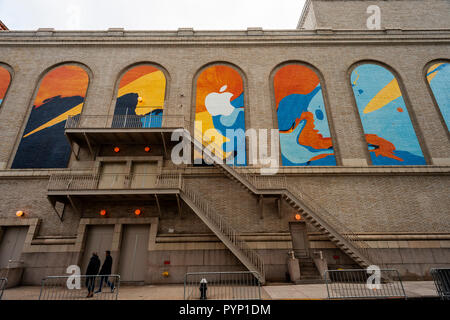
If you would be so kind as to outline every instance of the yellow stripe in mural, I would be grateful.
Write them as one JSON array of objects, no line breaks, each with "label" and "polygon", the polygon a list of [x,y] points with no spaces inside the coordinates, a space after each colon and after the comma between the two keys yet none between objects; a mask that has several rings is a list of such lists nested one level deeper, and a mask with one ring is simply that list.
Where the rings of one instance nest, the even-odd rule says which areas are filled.
[{"label": "yellow stripe in mural", "polygon": [[80,104],[76,106],[62,114],[55,118],[42,125],[34,130],[23,136],[23,138],[25,138],[33,134],[46,128],[50,127],[66,120],[70,116],[72,116],[77,115],[81,113],[83,107],[83,103],[80,103]]},{"label": "yellow stripe in mural", "polygon": [[358,80],[360,76],[356,70],[355,69],[355,73],[357,77],[357,78],[354,80],[353,85],[356,85]]},{"label": "yellow stripe in mural", "polygon": [[[209,145],[209,141],[221,140],[224,143],[230,141],[230,139],[224,136],[214,127],[212,118],[209,112],[197,112],[195,118],[196,122],[200,120],[202,124],[203,144],[205,147]],[[225,159],[232,155],[232,152],[225,153],[223,150],[215,150],[215,154],[220,158]],[[198,152],[194,152],[194,155],[198,158],[201,156]],[[201,137],[196,136],[197,139],[201,139]],[[195,128],[198,129],[200,128]]]},{"label": "yellow stripe in mural", "polygon": [[429,68],[428,73],[429,75],[427,77],[428,82],[430,83],[432,79],[436,76],[438,72],[434,72],[437,68],[443,64],[445,63],[439,63],[434,65]]},{"label": "yellow stripe in mural", "polygon": [[382,108],[394,100],[402,96],[397,80],[394,78],[393,80],[377,93],[377,95],[368,103],[363,112],[366,114],[377,110]]},{"label": "yellow stripe in mural", "polygon": [[[137,115],[143,115],[147,114],[155,109],[162,109],[164,104],[165,89],[166,83],[165,77],[162,71],[156,71],[143,76],[135,80],[130,83],[119,89],[118,93],[118,97],[130,93],[136,93],[143,98],[142,102],[137,104],[138,106],[135,111]],[[139,107],[142,105],[143,107]]]}]

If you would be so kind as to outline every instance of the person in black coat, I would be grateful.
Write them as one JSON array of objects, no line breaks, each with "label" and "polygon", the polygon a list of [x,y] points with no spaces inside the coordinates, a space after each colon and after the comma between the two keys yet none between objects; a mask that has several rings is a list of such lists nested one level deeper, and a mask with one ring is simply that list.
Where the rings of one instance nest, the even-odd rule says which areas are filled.
[{"label": "person in black coat", "polygon": [[114,283],[111,283],[108,279],[109,275],[111,275],[112,265],[112,258],[109,250],[105,252],[105,259],[99,274],[101,275],[99,289],[94,293],[98,293],[102,291],[103,282],[107,282],[105,283],[111,288],[111,292],[115,291],[114,290]]},{"label": "person in black coat", "polygon": [[88,290],[88,294],[87,297],[92,297],[95,286],[95,277],[98,273],[100,266],[101,263],[99,258],[96,252],[93,252],[92,256],[90,259],[86,272],[87,277],[86,278],[86,283],[85,283]]}]

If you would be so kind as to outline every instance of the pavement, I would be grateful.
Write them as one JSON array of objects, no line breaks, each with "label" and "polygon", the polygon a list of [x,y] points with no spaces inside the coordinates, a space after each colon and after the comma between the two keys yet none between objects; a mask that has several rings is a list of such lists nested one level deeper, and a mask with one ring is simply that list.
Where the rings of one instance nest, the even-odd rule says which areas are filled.
[{"label": "pavement", "polygon": [[[309,284],[295,285],[282,283],[278,284],[273,283],[262,287],[261,293],[262,299],[269,300],[292,300],[294,299],[305,300],[328,299],[326,284]],[[184,297],[184,285],[145,285],[143,286],[121,286],[119,292],[118,300],[182,300]],[[435,286],[433,281],[408,281],[403,283],[404,288],[408,298],[424,298],[437,297]],[[21,286],[4,290],[3,300],[38,300],[40,292],[40,286]]]}]

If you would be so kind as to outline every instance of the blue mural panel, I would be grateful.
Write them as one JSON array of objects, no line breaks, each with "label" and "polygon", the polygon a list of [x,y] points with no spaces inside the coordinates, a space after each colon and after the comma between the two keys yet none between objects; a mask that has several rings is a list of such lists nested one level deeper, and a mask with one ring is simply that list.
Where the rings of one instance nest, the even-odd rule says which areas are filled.
[{"label": "blue mural panel", "polygon": [[363,64],[354,69],[351,75],[351,82],[358,109],[373,165],[425,165],[426,162],[410,118],[399,86],[397,80],[392,73],[385,68],[381,66],[373,64]]},{"label": "blue mural panel", "polygon": [[432,66],[428,69],[427,76],[427,80],[434,95],[436,101],[438,105],[445,122],[448,130],[450,131],[450,63],[437,63]]}]

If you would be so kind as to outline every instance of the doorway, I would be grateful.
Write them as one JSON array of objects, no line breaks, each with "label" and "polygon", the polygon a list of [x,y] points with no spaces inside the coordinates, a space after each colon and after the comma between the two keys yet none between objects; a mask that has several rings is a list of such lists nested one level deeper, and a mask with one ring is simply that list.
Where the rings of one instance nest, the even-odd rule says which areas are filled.
[{"label": "doorway", "polygon": [[290,222],[289,224],[291,235],[294,254],[296,258],[309,257],[309,243],[307,233],[306,223],[302,222]]},{"label": "doorway", "polygon": [[15,261],[19,261],[21,256],[25,241],[27,233],[28,227],[3,227],[3,233],[0,238],[0,268],[7,268],[10,260]]},{"label": "doorway", "polygon": [[100,179],[98,186],[99,189],[125,189],[127,180],[126,179],[127,169],[126,162],[106,162],[102,164]]},{"label": "doorway", "polygon": [[133,174],[132,179],[131,188],[136,189],[155,188],[157,181],[158,166],[156,160],[152,162],[137,162],[133,164],[133,171],[132,169]]},{"label": "doorway", "polygon": [[102,264],[105,257],[105,250],[111,250],[114,226],[113,225],[101,226],[95,225],[97,226],[88,226],[86,242],[83,258],[81,273],[85,274],[88,264],[93,252],[97,252]]}]

